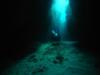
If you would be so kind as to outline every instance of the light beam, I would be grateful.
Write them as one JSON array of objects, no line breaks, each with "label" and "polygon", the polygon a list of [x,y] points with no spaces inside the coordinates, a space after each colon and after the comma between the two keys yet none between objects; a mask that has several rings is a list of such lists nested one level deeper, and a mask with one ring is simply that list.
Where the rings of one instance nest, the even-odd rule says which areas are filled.
[{"label": "light beam", "polygon": [[51,5],[51,10],[52,24],[52,29],[56,29],[55,28],[59,30],[61,38],[62,36],[63,38],[65,31],[68,19],[71,13],[70,11],[70,7],[69,0],[53,0],[52,7]]}]

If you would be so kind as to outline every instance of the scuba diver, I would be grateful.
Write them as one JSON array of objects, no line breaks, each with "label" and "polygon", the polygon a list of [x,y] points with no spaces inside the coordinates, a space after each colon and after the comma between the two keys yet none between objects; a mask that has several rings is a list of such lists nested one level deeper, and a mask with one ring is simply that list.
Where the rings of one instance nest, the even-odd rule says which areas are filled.
[{"label": "scuba diver", "polygon": [[59,42],[60,40],[60,35],[58,31],[57,30],[53,30],[51,31],[52,35],[51,33],[51,38],[53,42]]},{"label": "scuba diver", "polygon": [[52,30],[51,33],[52,33],[51,36],[52,45],[55,46],[59,46],[60,44],[60,36],[58,32],[54,30]]}]

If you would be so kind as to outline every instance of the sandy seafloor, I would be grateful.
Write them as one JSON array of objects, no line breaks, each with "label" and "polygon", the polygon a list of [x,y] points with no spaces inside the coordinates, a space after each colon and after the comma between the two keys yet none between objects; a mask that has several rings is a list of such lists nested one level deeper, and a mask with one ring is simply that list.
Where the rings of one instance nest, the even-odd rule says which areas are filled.
[{"label": "sandy seafloor", "polygon": [[44,43],[40,45],[38,49],[37,48],[36,52],[32,53],[16,63],[16,64],[13,65],[2,73],[2,75],[99,75],[94,67],[95,60],[93,56],[87,53],[83,52],[82,51],[75,48],[73,44],[73,42],[63,42],[55,43],[47,42],[49,43]]}]

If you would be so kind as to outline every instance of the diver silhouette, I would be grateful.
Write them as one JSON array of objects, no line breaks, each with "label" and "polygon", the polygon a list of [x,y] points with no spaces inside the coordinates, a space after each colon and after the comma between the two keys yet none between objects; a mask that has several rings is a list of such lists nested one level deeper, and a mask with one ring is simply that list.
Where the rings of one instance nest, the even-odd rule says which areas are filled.
[{"label": "diver silhouette", "polygon": [[61,41],[60,40],[60,36],[59,32],[55,31],[57,30],[52,30],[51,33],[52,33],[51,37],[52,41],[57,42]]}]

